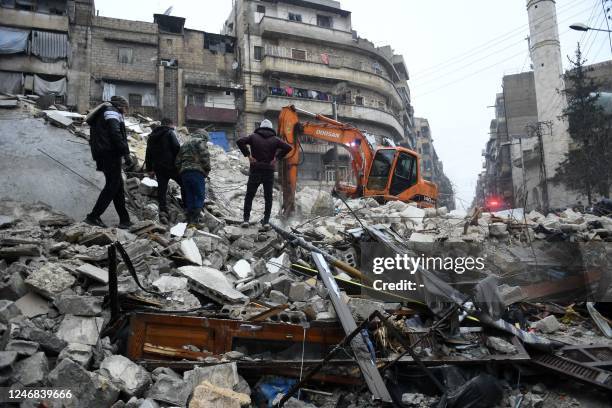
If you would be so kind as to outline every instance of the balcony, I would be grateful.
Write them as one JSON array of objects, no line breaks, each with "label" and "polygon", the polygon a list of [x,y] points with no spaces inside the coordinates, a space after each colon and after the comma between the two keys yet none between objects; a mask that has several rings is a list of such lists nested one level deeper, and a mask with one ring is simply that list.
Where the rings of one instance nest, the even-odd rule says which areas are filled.
[{"label": "balcony", "polygon": [[[404,135],[403,128],[397,119],[391,114],[382,110],[370,107],[356,105],[342,104],[338,104],[338,115],[341,120],[350,121],[359,121],[368,122],[387,127],[394,132],[396,139],[403,139]],[[278,112],[284,107],[290,105],[295,105],[300,108],[312,112],[319,113],[323,115],[331,117],[333,115],[331,102],[311,99],[306,99],[273,95],[268,95],[262,103],[265,111],[274,112]]]},{"label": "balcony", "polygon": [[269,16],[264,16],[259,23],[260,34],[262,37],[275,38],[290,38],[307,39],[319,43],[325,43],[350,49],[355,49],[369,54],[384,64],[388,71],[392,72],[395,80],[399,80],[399,76],[396,71],[392,61],[390,61],[386,55],[375,47],[371,42],[360,38],[354,38],[352,32],[344,31],[331,28],[326,28],[315,25]]},{"label": "balcony", "polygon": [[62,15],[48,14],[2,7],[0,7],[3,22],[7,23],[14,27],[20,27],[30,29],[34,29],[55,31],[68,32],[69,30],[69,20],[67,16]]},{"label": "balcony", "polygon": [[185,119],[191,121],[210,122],[219,123],[236,124],[238,116],[238,111],[235,109],[218,108],[192,105],[187,105],[185,108]]},{"label": "balcony", "polygon": [[376,91],[391,97],[397,106],[403,106],[403,101],[392,82],[379,75],[346,67],[332,68],[325,64],[312,61],[294,59],[270,55],[266,55],[261,63],[261,68],[263,73],[269,73],[280,72],[322,79],[320,78],[328,79],[340,82],[347,82]]}]

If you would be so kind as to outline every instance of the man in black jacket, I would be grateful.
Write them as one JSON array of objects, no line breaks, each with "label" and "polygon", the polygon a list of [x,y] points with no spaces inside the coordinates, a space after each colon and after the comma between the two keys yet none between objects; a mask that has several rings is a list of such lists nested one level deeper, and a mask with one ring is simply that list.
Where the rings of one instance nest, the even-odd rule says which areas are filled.
[{"label": "man in black jacket", "polygon": [[264,228],[269,228],[269,221],[271,214],[273,195],[273,188],[275,167],[277,159],[282,159],[289,153],[292,148],[290,144],[286,143],[277,136],[270,120],[264,119],[253,134],[239,138],[236,142],[243,155],[249,158],[250,163],[249,178],[247,184],[247,189],[245,197],[243,219],[242,227],[249,227],[249,222],[250,214],[254,197],[260,184],[263,184],[265,204],[264,213],[264,217],[262,221]]},{"label": "man in black jacket", "polygon": [[176,157],[180,149],[180,145],[175,134],[173,120],[165,118],[161,120],[161,125],[155,128],[148,138],[145,161],[145,167],[151,177],[155,174],[158,184],[157,190],[160,214],[168,212],[166,195],[169,180],[171,179],[178,183],[181,188],[181,195],[183,196],[182,184],[177,170],[175,164]]},{"label": "man in black jacket", "polygon": [[103,172],[105,177],[105,184],[92,211],[86,217],[85,222],[91,225],[106,227],[100,218],[112,201],[120,219],[119,228],[127,229],[132,224],[126,208],[122,175],[122,157],[128,167],[132,166],[132,160],[130,156],[123,114],[128,110],[129,105],[127,99],[121,96],[112,96],[110,106],[103,107],[91,120],[90,143],[92,156],[96,163],[98,170]]}]

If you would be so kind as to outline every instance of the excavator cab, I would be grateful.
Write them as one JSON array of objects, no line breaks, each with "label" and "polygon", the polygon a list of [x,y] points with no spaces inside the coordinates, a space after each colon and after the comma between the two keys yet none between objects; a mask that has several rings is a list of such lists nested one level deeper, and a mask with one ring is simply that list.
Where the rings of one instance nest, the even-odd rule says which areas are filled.
[{"label": "excavator cab", "polygon": [[414,187],[419,184],[419,160],[415,153],[405,148],[394,147],[392,148],[381,148],[376,150],[367,179],[365,188],[364,195],[376,197],[380,201],[384,201],[396,199],[406,199],[418,201],[414,198],[408,196],[417,196],[416,192]]}]

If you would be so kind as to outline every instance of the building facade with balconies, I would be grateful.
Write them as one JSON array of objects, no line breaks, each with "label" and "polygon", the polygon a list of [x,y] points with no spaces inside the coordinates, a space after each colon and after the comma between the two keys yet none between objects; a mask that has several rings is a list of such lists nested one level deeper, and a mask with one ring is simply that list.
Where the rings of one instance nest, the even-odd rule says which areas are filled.
[{"label": "building facade with balconies", "polygon": [[[415,144],[413,117],[408,84],[408,71],[402,57],[394,54],[390,46],[376,47],[370,42],[358,37],[351,24],[351,12],[341,8],[339,2],[330,0],[305,1],[299,0],[275,0],[271,1],[237,0],[224,26],[223,33],[236,37],[242,81],[245,88],[245,105],[240,119],[244,132],[252,132],[264,117],[276,123],[279,111],[285,106],[295,105],[303,109],[332,117],[336,114],[340,121],[350,123],[372,135],[381,143],[384,139],[413,148]],[[305,157],[300,173],[301,181],[334,182],[335,172],[329,168],[338,165],[327,160],[331,146],[304,138],[302,145]],[[349,167],[345,160],[341,165],[341,175]],[[348,160],[348,155],[340,155],[343,159]]]}]

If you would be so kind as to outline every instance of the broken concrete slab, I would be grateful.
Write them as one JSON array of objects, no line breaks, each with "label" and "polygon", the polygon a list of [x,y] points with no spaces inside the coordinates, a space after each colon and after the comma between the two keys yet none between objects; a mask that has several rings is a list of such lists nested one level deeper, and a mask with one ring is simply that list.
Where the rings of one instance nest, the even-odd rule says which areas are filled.
[{"label": "broken concrete slab", "polygon": [[0,369],[3,369],[8,367],[12,367],[15,362],[17,361],[18,353],[17,351],[9,350],[5,351],[0,351]]},{"label": "broken concrete slab", "polygon": [[51,386],[57,388],[71,389],[73,394],[73,398],[64,401],[66,408],[97,407],[109,407],[116,401],[119,396],[120,390],[107,378],[97,373],[89,372],[80,365],[69,358],[65,358],[59,362],[56,366],[49,374],[48,379]]},{"label": "broken concrete slab", "polygon": [[100,374],[108,378],[123,392],[130,396],[138,396],[142,395],[151,382],[151,375],[144,368],[125,357],[120,355],[113,355],[104,359],[101,364],[99,370]]},{"label": "broken concrete slab", "polygon": [[232,268],[232,271],[237,278],[240,279],[244,279],[248,277],[251,273],[251,267],[250,263],[246,260],[245,259],[241,259],[235,263]]},{"label": "broken concrete slab", "polygon": [[271,302],[278,304],[286,304],[288,300],[288,298],[285,294],[281,292],[276,290],[272,290],[269,295],[268,298],[269,298]]},{"label": "broken concrete slab", "polygon": [[95,266],[90,264],[85,263],[77,268],[76,272],[87,277],[105,284],[108,284],[108,271]]},{"label": "broken concrete slab", "polygon": [[[36,353],[39,349],[39,344],[35,342],[23,340],[10,340],[6,346],[6,351],[14,351],[20,356],[24,357],[31,356]],[[1,363],[0,366],[1,369]]]},{"label": "broken concrete slab", "polygon": [[12,266],[17,264],[13,263],[6,272],[9,276],[4,282],[0,282],[0,299],[16,300],[25,295],[29,291],[25,284],[20,272],[18,271],[9,272]]},{"label": "broken concrete slab", "polygon": [[234,289],[232,285],[221,271],[207,267],[184,266],[177,269],[179,272],[188,278],[191,289],[222,303],[228,301],[231,303],[244,303],[250,299],[240,292]]},{"label": "broken concrete slab", "polygon": [[315,293],[315,288],[304,282],[294,282],[290,285],[288,296],[289,300],[294,301],[308,301]]},{"label": "broken concrete slab", "polygon": [[384,303],[372,300],[361,298],[352,297],[349,301],[348,305],[355,320],[362,321],[369,318],[371,314],[375,311],[377,311],[384,314]]},{"label": "broken concrete slab", "polygon": [[0,248],[0,258],[9,259],[17,259],[21,257],[37,257],[41,255],[41,251],[39,246],[35,244],[20,244],[22,245],[11,246],[7,246]]},{"label": "broken concrete slab", "polygon": [[177,277],[164,275],[152,283],[160,292],[164,293],[168,292],[172,292],[186,289],[188,284],[188,279],[184,277]]},{"label": "broken concrete slab", "polygon": [[62,295],[55,302],[55,304],[61,314],[69,314],[79,316],[99,316],[102,312],[103,297],[99,296],[89,296],[67,295]]},{"label": "broken concrete slab", "polygon": [[184,234],[187,226],[187,223],[179,223],[169,229],[172,236],[181,237],[183,237]]},{"label": "broken concrete slab", "polygon": [[38,343],[43,351],[51,355],[57,355],[62,349],[66,347],[67,343],[63,340],[59,338],[53,333],[40,329],[28,320],[23,320],[16,322],[12,321],[14,326],[11,331],[12,338],[27,340]]},{"label": "broken concrete slab", "polygon": [[211,407],[238,408],[250,405],[251,400],[249,395],[236,392],[231,389],[216,386],[207,381],[204,381],[195,388],[192,399],[189,404],[189,408],[207,408]]},{"label": "broken concrete slab", "polygon": [[9,320],[21,314],[20,310],[13,301],[1,299],[0,302],[0,323],[8,323]]},{"label": "broken concrete slab", "polygon": [[31,387],[43,385],[47,375],[49,372],[49,364],[44,352],[38,352],[33,355],[14,364],[14,381],[25,387]]},{"label": "broken concrete slab", "polygon": [[18,107],[18,100],[16,99],[0,99],[0,108],[5,109],[13,109]]},{"label": "broken concrete slab", "polygon": [[500,353],[505,354],[514,354],[519,353],[517,349],[514,345],[507,341],[499,337],[489,336],[486,342],[487,346]]},{"label": "broken concrete slab", "polygon": [[213,365],[211,366],[201,367],[197,366],[192,370],[186,371],[183,376],[183,379],[191,384],[192,389],[204,381],[207,381],[214,385],[225,388],[231,389],[240,382],[237,370],[237,366],[235,362],[230,363]]},{"label": "broken concrete slab", "polygon": [[85,317],[70,315],[65,315],[64,318],[60,324],[57,334],[58,338],[59,338],[67,343],[77,343],[95,346],[99,338],[99,334],[103,327],[104,319],[99,317]]},{"label": "broken concrete slab", "polygon": [[25,281],[25,284],[33,290],[43,296],[50,299],[54,299],[58,294],[71,287],[76,281],[75,277],[59,265],[51,263],[47,263],[30,274]]},{"label": "broken concrete slab", "polygon": [[192,390],[191,384],[188,382],[174,376],[165,374],[161,374],[157,378],[154,384],[146,393],[146,397],[158,401],[181,407],[186,406],[187,402]]},{"label": "broken concrete slab", "polygon": [[92,346],[76,343],[70,343],[61,351],[57,359],[59,361],[68,358],[86,368],[88,368],[90,363],[93,356],[93,350]]},{"label": "broken concrete slab", "polygon": [[188,261],[197,265],[202,265],[202,257],[200,251],[192,238],[181,241],[180,248],[183,255]]},{"label": "broken concrete slab", "polygon": [[15,302],[16,306],[20,309],[22,314],[27,317],[30,318],[45,314],[50,310],[49,301],[35,293],[29,291],[27,294],[20,298]]}]

